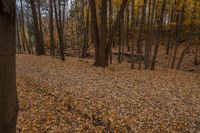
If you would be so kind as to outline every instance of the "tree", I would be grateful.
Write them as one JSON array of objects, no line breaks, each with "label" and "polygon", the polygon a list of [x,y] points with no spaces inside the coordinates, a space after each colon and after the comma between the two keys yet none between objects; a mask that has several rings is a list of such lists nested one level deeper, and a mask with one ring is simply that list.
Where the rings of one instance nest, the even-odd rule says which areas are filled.
[{"label": "tree", "polygon": [[144,31],[144,26],[145,22],[146,12],[147,0],[144,0],[144,2],[142,10],[142,16],[141,20],[140,29],[138,40],[137,47],[138,47],[138,51],[140,56],[139,57],[139,64],[138,69],[140,70],[141,69],[142,55],[142,42],[141,44],[142,35]]},{"label": "tree", "polygon": [[0,41],[1,39],[0,46],[0,97],[0,132],[3,133],[15,133],[16,129],[16,125],[18,110],[17,98],[16,87],[16,82],[15,61],[15,51],[16,39],[15,8],[15,0],[0,0]]},{"label": "tree", "polygon": [[159,47],[160,43],[161,35],[161,33],[163,25],[164,15],[167,2],[167,0],[163,0],[161,12],[160,17],[160,21],[159,22],[157,35],[155,48],[154,53],[152,59],[151,66],[151,70],[154,70],[155,68],[156,60]]},{"label": "tree", "polygon": [[54,32],[53,17],[53,1],[51,0],[49,0],[49,18],[50,22],[49,20],[50,35],[50,54],[51,56],[55,56],[55,51],[54,36]]},{"label": "tree", "polygon": [[131,69],[134,69],[135,65],[134,58],[134,51],[135,45],[134,38],[135,24],[135,10],[134,12],[135,8],[134,9],[135,5],[135,0],[132,0],[132,4],[131,17],[131,36],[132,34],[131,43],[132,43],[131,46]]},{"label": "tree", "polygon": [[118,11],[116,19],[114,23],[108,36],[108,44],[106,40],[106,35],[105,30],[106,32],[106,27],[107,19],[104,17],[107,17],[107,1],[106,4],[102,0],[101,15],[101,38],[99,35],[99,29],[97,20],[96,9],[96,4],[94,0],[90,0],[91,11],[92,27],[95,38],[95,61],[94,65],[96,66],[100,66],[104,67],[108,66],[108,65],[110,50],[112,47],[112,43],[117,30],[118,30],[119,25],[123,15],[124,15],[125,9],[128,2],[128,0],[123,0],[121,6],[120,5],[120,10]]},{"label": "tree", "polygon": [[34,0],[30,0],[31,7],[32,11],[34,26],[34,32],[36,43],[35,47],[36,45],[36,54],[39,55],[44,55],[45,53],[44,44],[41,37],[41,33],[39,29],[38,19],[36,11],[35,2]]},{"label": "tree", "polygon": [[[61,4],[61,0],[58,1],[58,10],[57,7],[56,2],[55,0],[53,1],[54,3],[54,7],[56,22],[57,29],[58,33],[59,40],[60,46],[59,44],[60,48],[60,54],[61,60],[65,61],[64,50],[64,16],[62,20]],[[64,11],[65,9],[65,2],[64,0],[63,9]]]}]

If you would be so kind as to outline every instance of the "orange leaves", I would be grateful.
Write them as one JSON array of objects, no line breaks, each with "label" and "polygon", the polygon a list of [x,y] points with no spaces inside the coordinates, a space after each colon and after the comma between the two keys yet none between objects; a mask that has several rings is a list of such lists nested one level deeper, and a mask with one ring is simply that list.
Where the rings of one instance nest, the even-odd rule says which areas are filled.
[{"label": "orange leaves", "polygon": [[159,70],[154,72],[145,70],[139,71],[135,70],[131,70],[124,64],[119,65],[114,64],[105,69],[91,66],[93,61],[88,60],[89,64],[84,61],[76,58],[67,58],[66,62],[44,56],[38,57],[23,55],[17,55],[17,87],[19,98],[20,108],[18,120],[18,128],[20,128],[22,133],[27,132],[34,132],[41,133],[46,132],[50,133],[83,132],[160,132],[168,131],[177,132],[193,132],[198,129],[198,125],[200,118],[200,75],[187,73],[178,71],[163,71]]}]

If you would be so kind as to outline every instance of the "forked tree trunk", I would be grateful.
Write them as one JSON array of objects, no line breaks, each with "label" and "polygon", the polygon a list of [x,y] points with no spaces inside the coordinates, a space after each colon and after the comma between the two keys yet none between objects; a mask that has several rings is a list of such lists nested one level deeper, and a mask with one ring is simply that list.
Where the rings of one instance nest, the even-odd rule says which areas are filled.
[{"label": "forked tree trunk", "polygon": [[[119,11],[117,14],[117,16],[114,24],[111,29],[111,30],[110,34],[109,32],[108,43],[104,43],[106,39],[106,38],[100,41],[99,30],[98,24],[97,22],[96,9],[96,5],[95,0],[90,0],[91,12],[92,27],[94,35],[95,45],[95,61],[94,65],[97,66],[104,66],[102,67],[108,66],[108,63],[110,54],[110,50],[112,46],[112,43],[118,27],[119,27],[120,21],[124,13],[128,0],[123,0]],[[108,17],[107,16],[107,1],[106,4],[104,3],[102,3],[103,6],[101,15]],[[104,31],[100,33],[103,33],[105,33],[104,32],[106,28],[105,20],[107,23],[107,20],[106,19],[101,17],[103,20],[103,22],[101,24],[103,29],[100,30]],[[101,39],[103,35],[105,38],[106,36],[102,34],[101,35]],[[106,50],[102,53],[103,50],[101,49],[103,49]],[[99,46],[103,44],[104,46]],[[101,1],[103,2],[103,0]],[[105,48],[103,47],[105,46]],[[101,53],[101,57],[100,55]],[[101,42],[102,41],[104,42]]]},{"label": "forked tree trunk", "polygon": [[0,52],[0,133],[15,133],[16,131],[16,125],[18,110],[17,96],[16,89],[16,72],[15,68],[16,68],[15,62],[15,58],[16,46],[15,48],[16,42],[16,33],[15,12],[15,0],[0,0]]}]

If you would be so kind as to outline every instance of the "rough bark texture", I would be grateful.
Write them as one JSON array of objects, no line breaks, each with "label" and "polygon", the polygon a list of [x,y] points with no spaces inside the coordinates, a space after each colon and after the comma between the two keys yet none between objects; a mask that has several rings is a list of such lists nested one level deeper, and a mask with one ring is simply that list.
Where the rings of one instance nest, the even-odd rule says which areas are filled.
[{"label": "rough bark texture", "polygon": [[16,86],[16,79],[15,74],[16,76],[15,67],[15,51],[16,37],[15,32],[16,34],[15,17],[15,0],[0,0],[0,41],[1,39],[0,46],[0,133],[14,133],[16,130],[16,126],[18,107],[17,101]]}]

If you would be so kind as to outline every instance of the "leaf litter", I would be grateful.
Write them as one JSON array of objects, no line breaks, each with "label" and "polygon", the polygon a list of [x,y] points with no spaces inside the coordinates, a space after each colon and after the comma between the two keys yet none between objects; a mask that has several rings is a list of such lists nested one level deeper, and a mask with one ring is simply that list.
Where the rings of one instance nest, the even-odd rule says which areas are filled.
[{"label": "leaf litter", "polygon": [[164,71],[160,69],[155,71],[143,70],[131,70],[129,64],[118,64],[114,63],[107,68],[101,68],[92,66],[93,61],[69,57],[63,62],[57,59],[46,56],[39,57],[24,55],[17,55],[17,88],[20,108],[18,118],[17,129],[22,133],[32,132],[41,133],[49,133],[84,132],[88,133],[95,132],[115,132],[113,133],[131,132],[200,132],[200,74],[196,73],[190,73],[179,71],[170,70]]}]

